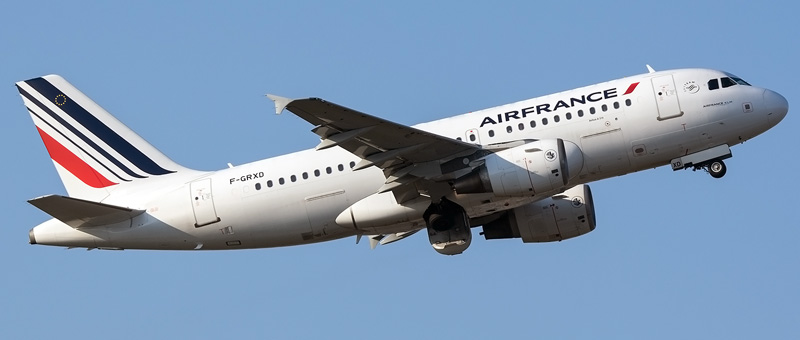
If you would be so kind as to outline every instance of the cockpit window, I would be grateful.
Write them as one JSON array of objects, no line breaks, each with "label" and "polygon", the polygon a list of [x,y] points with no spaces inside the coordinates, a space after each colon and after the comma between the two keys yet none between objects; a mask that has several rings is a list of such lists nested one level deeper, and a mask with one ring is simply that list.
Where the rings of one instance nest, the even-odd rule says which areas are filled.
[{"label": "cockpit window", "polygon": [[751,86],[751,85],[742,79],[737,77],[732,77],[730,78],[736,82],[736,83],[740,85]]},{"label": "cockpit window", "polygon": [[709,90],[715,90],[720,88],[720,83],[722,88],[725,88],[737,85],[752,86],[742,79],[731,75],[728,77],[723,77],[719,79],[713,79],[709,80],[707,85]]},{"label": "cockpit window", "polygon": [[719,80],[717,79],[710,79],[708,83],[708,89],[711,90],[715,90],[719,88]]},{"label": "cockpit window", "polygon": [[721,84],[722,88],[725,88],[733,86],[738,84],[734,81],[734,80],[728,77],[725,77],[721,78]]}]

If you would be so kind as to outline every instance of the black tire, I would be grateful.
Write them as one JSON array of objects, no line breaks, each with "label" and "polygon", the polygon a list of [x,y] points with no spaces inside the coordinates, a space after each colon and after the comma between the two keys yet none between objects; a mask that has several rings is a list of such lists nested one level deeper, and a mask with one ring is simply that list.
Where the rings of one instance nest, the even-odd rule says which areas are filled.
[{"label": "black tire", "polygon": [[722,160],[715,160],[708,164],[707,169],[710,175],[714,178],[721,178],[726,174],[727,170],[727,168],[725,164]]}]

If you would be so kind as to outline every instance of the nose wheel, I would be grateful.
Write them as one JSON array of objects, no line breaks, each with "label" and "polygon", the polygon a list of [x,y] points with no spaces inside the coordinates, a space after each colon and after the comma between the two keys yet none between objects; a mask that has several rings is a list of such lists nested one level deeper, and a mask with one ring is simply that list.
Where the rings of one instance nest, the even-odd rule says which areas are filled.
[{"label": "nose wheel", "polygon": [[706,167],[706,168],[710,175],[714,178],[722,178],[726,173],[727,169],[725,163],[721,160],[712,160]]}]

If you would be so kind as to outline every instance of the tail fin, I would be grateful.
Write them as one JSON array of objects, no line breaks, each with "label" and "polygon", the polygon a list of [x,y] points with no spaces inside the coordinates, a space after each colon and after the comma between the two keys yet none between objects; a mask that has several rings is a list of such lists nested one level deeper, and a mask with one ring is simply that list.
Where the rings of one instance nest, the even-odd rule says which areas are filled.
[{"label": "tail fin", "polygon": [[186,169],[171,160],[61,77],[56,74],[15,83],[68,193],[72,197],[100,201],[117,187],[139,182],[155,176],[167,175]]}]

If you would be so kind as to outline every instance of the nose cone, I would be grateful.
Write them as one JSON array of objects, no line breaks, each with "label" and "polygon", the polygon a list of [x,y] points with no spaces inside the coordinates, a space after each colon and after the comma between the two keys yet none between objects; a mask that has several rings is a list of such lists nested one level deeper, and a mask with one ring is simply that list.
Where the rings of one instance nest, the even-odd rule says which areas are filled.
[{"label": "nose cone", "polygon": [[788,111],[788,102],[786,98],[776,92],[769,90],[765,90],[763,96],[765,105],[767,109],[768,118],[771,124],[775,125],[781,121],[786,115]]}]

